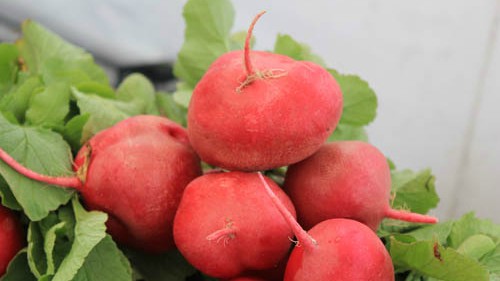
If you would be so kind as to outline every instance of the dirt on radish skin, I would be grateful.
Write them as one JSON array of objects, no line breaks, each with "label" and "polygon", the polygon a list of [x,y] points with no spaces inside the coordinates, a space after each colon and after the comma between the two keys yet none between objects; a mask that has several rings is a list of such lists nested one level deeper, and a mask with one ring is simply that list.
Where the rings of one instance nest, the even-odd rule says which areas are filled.
[{"label": "dirt on radish skin", "polygon": [[[263,270],[272,268],[276,265],[287,255],[291,245],[290,237],[293,237],[292,230],[270,201],[257,174],[240,172],[206,174],[194,180],[186,187],[174,221],[174,238],[178,249],[192,265],[207,275],[220,278],[230,279],[252,270]],[[265,179],[289,211],[294,215],[295,211],[291,202],[283,191],[271,179]]]},{"label": "dirt on radish skin", "polygon": [[298,163],[289,166],[285,178],[284,189],[293,201],[297,211],[298,222],[305,228],[309,229],[321,221],[332,218],[350,218],[361,222],[376,230],[384,217],[389,217],[413,222],[428,223],[434,223],[438,220],[433,217],[402,211],[392,210],[390,206],[391,174],[386,158],[379,150],[369,143],[357,141],[338,141],[324,144],[317,152],[310,157]]},{"label": "dirt on radish skin", "polygon": [[1,205],[0,206],[0,279],[5,273],[8,265],[15,255],[23,248],[24,244],[24,238],[23,231],[17,217],[13,212]]},{"label": "dirt on radish skin", "polygon": [[393,281],[395,277],[391,258],[384,245],[375,233],[365,225],[356,221],[347,219],[332,219],[321,222],[307,232],[318,242],[316,247],[295,247],[290,256],[285,273],[284,281],[327,281],[331,280],[342,281],[366,280],[375,281]]},{"label": "dirt on radish skin", "polygon": [[293,60],[289,57],[268,52],[249,50],[249,39],[255,20],[249,30],[245,50],[229,52],[218,58],[210,67],[194,89],[188,111],[188,134],[193,147],[205,162],[230,170],[253,171],[264,170],[287,165],[301,160],[315,152],[334,130],[340,118],[342,107],[342,94],[339,86],[330,73],[320,66],[311,62]]},{"label": "dirt on radish skin", "polygon": [[139,250],[155,253],[164,252],[174,247],[172,228],[174,216],[185,186],[192,180],[202,174],[199,158],[191,148],[184,128],[164,117],[141,115],[126,119],[92,137],[81,149],[75,158],[74,168],[78,176],[72,177],[50,177],[37,174],[21,166],[3,152],[2,159],[23,175],[50,184],[75,188],[81,193],[84,204],[88,209],[106,212],[109,217],[107,224],[108,231],[116,241]]}]

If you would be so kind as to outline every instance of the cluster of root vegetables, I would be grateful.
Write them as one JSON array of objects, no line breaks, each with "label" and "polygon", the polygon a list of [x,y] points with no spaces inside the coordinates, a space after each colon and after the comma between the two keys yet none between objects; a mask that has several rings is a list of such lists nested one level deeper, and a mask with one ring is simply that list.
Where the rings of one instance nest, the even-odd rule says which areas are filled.
[{"label": "cluster of root vegetables", "polygon": [[[252,29],[260,14],[250,26],[244,50],[225,53],[214,62],[196,86],[188,110],[188,124],[187,129],[164,117],[143,115],[128,118],[97,134],[82,146],[74,161],[75,177],[52,177],[38,174],[24,167],[0,149],[0,158],[24,176],[49,184],[76,188],[87,209],[108,212],[107,231],[119,244],[149,253],[161,253],[177,248],[189,263],[206,275],[231,281],[294,280],[394,280],[394,269],[388,252],[375,232],[385,217],[421,223],[435,223],[436,218],[392,209],[389,204],[391,177],[386,157],[368,142],[348,141],[326,142],[339,122],[343,105],[341,89],[330,73],[316,63],[294,60],[286,56],[260,51],[250,51],[249,44]],[[0,244],[12,246],[0,253],[0,277],[10,260],[23,244],[19,226],[0,230]],[[283,184],[279,185],[263,172],[287,166]],[[0,206],[0,220],[16,225],[12,213]],[[201,161],[215,168],[203,172]]]}]

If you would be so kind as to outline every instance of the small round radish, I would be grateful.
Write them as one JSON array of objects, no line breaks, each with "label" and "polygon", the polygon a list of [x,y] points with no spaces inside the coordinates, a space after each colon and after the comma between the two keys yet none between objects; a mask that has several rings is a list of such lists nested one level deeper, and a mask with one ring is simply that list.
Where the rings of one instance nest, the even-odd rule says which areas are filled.
[{"label": "small round radish", "polygon": [[330,73],[315,63],[304,61],[296,61],[286,56],[260,51],[249,52],[249,43],[252,30],[259,14],[249,29],[244,50],[234,51],[222,55],[212,64],[195,88],[188,108],[188,134],[193,147],[205,162],[230,170],[251,171],[264,170],[290,164],[301,160],[315,152],[334,130],[340,118],[342,107],[342,94],[339,86]]},{"label": "small round radish", "polygon": [[13,212],[6,208],[0,205],[0,277],[4,275],[6,271],[8,265],[13,258],[17,253],[23,247],[24,243],[23,236],[23,232],[20,224],[17,218]]},{"label": "small round radish", "polygon": [[376,281],[389,281],[394,280],[394,270],[391,258],[383,243],[373,231],[362,223],[348,219],[332,219],[321,222],[307,232],[317,241],[317,246],[312,248],[304,247],[295,247],[290,256],[285,273],[284,281],[307,281],[311,280],[324,281],[332,280],[341,281],[365,280]]},{"label": "small round radish", "polygon": [[[289,239],[293,234],[287,223],[269,200],[266,192],[262,189],[260,180],[256,173],[228,172],[207,174],[194,180],[186,187],[174,221],[174,237],[177,247],[187,261],[204,273],[211,276],[226,279],[233,278],[251,270],[263,270],[272,268],[280,262],[288,253],[291,243]],[[295,213],[292,203],[281,189],[271,179],[265,179],[290,213]]]},{"label": "small round radish", "polygon": [[47,183],[74,188],[80,192],[87,208],[107,212],[109,216],[107,223],[108,231],[116,241],[143,251],[154,252],[163,252],[174,247],[172,229],[174,216],[185,186],[192,180],[201,174],[199,159],[190,146],[186,131],[179,125],[163,117],[143,115],[132,117],[118,123],[114,126],[98,133],[83,146],[75,158],[76,177],[51,177],[37,174],[19,165],[4,152],[0,150],[0,158],[27,177]]},{"label": "small round radish", "polygon": [[293,201],[296,208],[299,223],[307,229],[326,219],[335,218],[348,218],[360,221],[375,231],[384,217],[423,223],[433,223],[438,222],[436,218],[408,212],[395,210],[390,207],[391,174],[386,158],[380,151],[369,143],[357,141],[338,141],[324,144],[317,152],[310,157],[298,163],[289,166],[285,178],[284,189]]},{"label": "small round radish", "polygon": [[266,182],[261,178],[263,185],[274,204],[288,222],[297,237],[299,245],[294,248],[288,260],[285,273],[284,281],[327,281],[331,280],[342,281],[364,280],[377,281],[394,281],[394,269],[391,258],[382,242],[372,230],[362,223],[348,219],[330,219],[322,222],[315,226],[307,233],[290,214],[279,200]]}]

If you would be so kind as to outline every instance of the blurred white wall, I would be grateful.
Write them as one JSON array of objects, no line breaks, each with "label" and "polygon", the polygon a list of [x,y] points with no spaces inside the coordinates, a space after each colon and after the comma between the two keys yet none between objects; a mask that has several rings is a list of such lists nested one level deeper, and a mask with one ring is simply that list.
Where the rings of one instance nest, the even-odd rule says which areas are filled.
[{"label": "blurred white wall", "polygon": [[[237,14],[234,31],[245,30],[256,13],[264,9],[269,12],[257,23],[254,33],[257,38],[256,49],[272,49],[276,33],[286,33],[307,44],[331,66],[342,72],[358,74],[370,83],[379,98],[378,118],[369,128],[370,139],[401,168],[421,169],[431,167],[437,178],[437,189],[442,199],[439,207],[434,213],[442,218],[457,217],[470,210],[474,210],[482,217],[491,218],[500,224],[500,206],[497,202],[500,197],[500,88],[500,35],[498,31],[500,12],[500,0],[451,0],[431,1],[369,0],[365,1],[333,0],[300,1],[296,0],[252,1],[233,0]],[[107,0],[77,1],[47,0],[42,3],[34,0],[1,0],[0,18],[7,18],[11,23],[27,16],[38,20],[67,38],[117,65],[148,63],[173,60],[182,43],[183,38],[182,1],[129,1]]]}]

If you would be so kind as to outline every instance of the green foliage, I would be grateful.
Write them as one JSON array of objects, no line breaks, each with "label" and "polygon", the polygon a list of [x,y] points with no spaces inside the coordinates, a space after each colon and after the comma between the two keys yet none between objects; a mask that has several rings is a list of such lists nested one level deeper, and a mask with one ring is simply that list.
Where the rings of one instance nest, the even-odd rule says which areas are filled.
[{"label": "green foliage", "polygon": [[414,270],[421,275],[432,277],[445,281],[471,281],[469,280],[485,281],[489,281],[489,274],[487,270],[476,261],[460,254],[455,250],[451,248],[446,248],[433,241],[417,241],[409,243],[401,242],[394,238],[392,238],[389,245],[390,249],[390,253],[393,259],[395,267]]},{"label": "green foliage", "polygon": [[0,46],[0,98],[6,93],[15,82],[16,77],[18,69],[17,59],[18,55],[18,51],[14,44],[10,44],[2,43]]},{"label": "green foliage", "polygon": [[[21,164],[39,173],[49,175],[67,175],[71,173],[71,165],[72,161],[70,152],[67,144],[60,135],[44,128],[36,127],[26,127],[12,124],[0,115],[0,147],[2,148]],[[36,221],[43,219],[51,211],[68,202],[73,192],[68,190],[36,182],[20,175],[11,168],[7,166],[4,162],[0,161],[0,174],[9,186],[12,193],[17,202],[7,202],[7,205],[14,205],[18,203],[23,209],[25,213],[31,220]]]},{"label": "green foliage", "polygon": [[231,49],[230,38],[230,31],[234,21],[234,9],[229,0],[191,0],[185,4],[183,14],[186,25],[184,43],[178,55],[177,60],[174,66],[174,73],[176,77],[186,82],[192,89],[196,85],[212,62],[221,55]]}]

